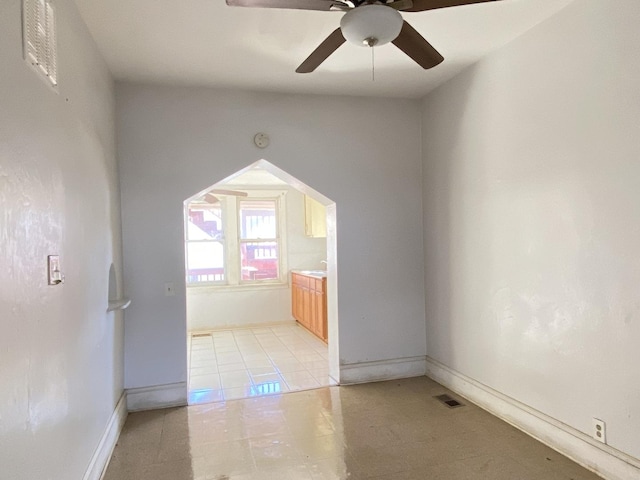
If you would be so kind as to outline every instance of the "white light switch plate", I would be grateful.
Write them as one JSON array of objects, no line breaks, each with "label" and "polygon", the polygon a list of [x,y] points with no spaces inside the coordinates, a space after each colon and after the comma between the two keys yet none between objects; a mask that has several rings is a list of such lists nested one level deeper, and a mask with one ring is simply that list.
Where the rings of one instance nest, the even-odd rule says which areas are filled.
[{"label": "white light switch plate", "polygon": [[48,261],[48,285],[57,285],[64,282],[64,277],[60,269],[60,261],[58,255],[50,255],[47,257]]}]

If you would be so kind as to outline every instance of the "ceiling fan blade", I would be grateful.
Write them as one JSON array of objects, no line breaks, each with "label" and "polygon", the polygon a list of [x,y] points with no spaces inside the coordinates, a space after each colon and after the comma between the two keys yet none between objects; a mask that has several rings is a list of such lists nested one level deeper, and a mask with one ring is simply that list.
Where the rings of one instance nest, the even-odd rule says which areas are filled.
[{"label": "ceiling fan blade", "polygon": [[417,12],[457,6],[469,5],[472,4],[499,1],[501,0],[413,0],[413,6],[409,8],[403,9],[403,11],[412,12]]},{"label": "ceiling fan blade", "polygon": [[412,27],[405,20],[400,33],[392,43],[425,69],[433,68],[444,60],[443,56]]},{"label": "ceiling fan blade", "polygon": [[209,204],[215,204],[219,203],[219,199],[210,193],[206,193],[203,199],[204,201],[205,202]]},{"label": "ceiling fan blade", "polygon": [[336,50],[346,41],[339,27],[328,36],[295,71],[298,73],[309,73],[313,71]]},{"label": "ceiling fan blade", "polygon": [[411,0],[394,0],[394,1],[384,4],[386,5],[397,10],[405,11],[409,11],[412,7],[414,2]]},{"label": "ceiling fan blade", "polygon": [[232,6],[268,8],[294,9],[309,10],[314,10],[329,11],[333,5],[345,5],[341,0],[226,0],[227,5]]},{"label": "ceiling fan blade", "polygon": [[208,193],[211,194],[225,195],[234,196],[247,197],[249,193],[237,190],[215,189],[213,189]]}]

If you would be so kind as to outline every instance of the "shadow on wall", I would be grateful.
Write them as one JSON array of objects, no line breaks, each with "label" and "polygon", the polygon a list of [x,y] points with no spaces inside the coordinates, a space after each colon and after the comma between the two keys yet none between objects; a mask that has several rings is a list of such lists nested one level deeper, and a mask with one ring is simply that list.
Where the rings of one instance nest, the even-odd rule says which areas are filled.
[{"label": "shadow on wall", "polygon": [[[454,334],[452,327],[455,323],[453,303],[453,292],[455,276],[455,260],[452,256],[452,242],[456,243],[464,232],[457,232],[452,219],[452,204],[463,200],[464,192],[455,173],[459,159],[455,154],[462,132],[465,114],[474,78],[472,74],[460,75],[452,81],[458,84],[459,91],[467,93],[456,97],[456,104],[449,101],[443,103],[443,96],[437,95],[427,96],[423,104],[423,184],[424,232],[425,310],[427,325],[437,325],[440,338],[437,344],[429,341],[431,336],[427,335],[427,355],[446,362],[454,361],[456,356]],[[449,139],[445,142],[429,142],[431,137]],[[432,114],[437,115],[438,121],[430,124],[429,119]],[[449,352],[451,358],[442,358],[443,352]],[[447,148],[439,149],[444,143]]]}]

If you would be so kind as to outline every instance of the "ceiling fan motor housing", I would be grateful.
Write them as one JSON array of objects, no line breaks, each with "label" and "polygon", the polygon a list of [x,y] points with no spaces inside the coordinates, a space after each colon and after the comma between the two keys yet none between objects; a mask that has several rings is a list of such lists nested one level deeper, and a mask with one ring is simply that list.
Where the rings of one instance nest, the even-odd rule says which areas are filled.
[{"label": "ceiling fan motor housing", "polygon": [[345,39],[354,44],[362,46],[379,46],[390,42],[397,38],[402,28],[403,23],[403,19],[399,12],[388,6],[376,4],[367,4],[355,8],[346,13],[342,18],[340,24],[341,30]]}]

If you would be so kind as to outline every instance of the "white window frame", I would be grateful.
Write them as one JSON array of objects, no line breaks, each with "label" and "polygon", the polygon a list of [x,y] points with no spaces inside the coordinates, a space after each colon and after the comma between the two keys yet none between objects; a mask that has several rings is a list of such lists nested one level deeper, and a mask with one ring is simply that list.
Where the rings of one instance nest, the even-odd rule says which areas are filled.
[{"label": "white window frame", "polygon": [[[225,280],[214,282],[188,282],[188,271],[186,276],[188,288],[199,288],[203,287],[222,290],[227,289],[245,289],[279,287],[288,284],[288,274],[286,227],[286,190],[255,190],[241,189],[248,192],[248,197],[234,196],[218,196],[221,203],[222,217],[222,227],[224,234],[222,241],[224,254],[224,274]],[[263,241],[276,241],[278,246],[278,278],[274,279],[242,280],[240,243],[254,243]],[[258,201],[275,201],[277,235],[276,239],[241,239],[240,220],[240,204],[241,200]],[[185,206],[185,256],[188,255],[186,232],[189,206],[187,202]]]},{"label": "white window frame", "polygon": [[[237,252],[237,256],[236,260],[239,277],[239,285],[268,284],[277,284],[282,283],[282,256],[283,251],[281,247],[282,228],[280,224],[281,209],[281,204],[280,197],[273,197],[269,198],[252,196],[246,197],[235,197],[236,211],[235,219],[236,219],[237,244],[235,252],[230,252],[230,256]],[[241,245],[244,243],[259,243],[261,242],[276,242],[278,250],[277,254],[278,262],[278,278],[274,279],[242,280],[241,269]],[[275,205],[276,227],[276,238],[262,239],[243,239],[241,236],[241,226],[240,221],[241,203],[244,201],[273,201]]]},{"label": "white window frame", "polygon": [[[224,205],[221,205],[221,219],[223,235],[222,240],[191,240],[188,238],[189,218],[189,203],[187,203],[184,210],[185,254],[185,279],[187,286],[225,285],[227,284],[228,278],[228,259],[226,239],[227,235],[225,221],[226,214],[224,210]],[[223,272],[224,279],[217,281],[195,282],[189,282],[188,267],[189,244],[193,243],[221,243],[224,252],[223,261]]]}]

